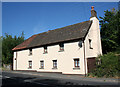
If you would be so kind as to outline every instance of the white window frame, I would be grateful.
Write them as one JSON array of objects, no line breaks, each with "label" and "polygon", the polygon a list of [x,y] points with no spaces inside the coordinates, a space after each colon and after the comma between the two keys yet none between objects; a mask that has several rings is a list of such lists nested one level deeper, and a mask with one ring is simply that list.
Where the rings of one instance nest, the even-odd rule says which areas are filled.
[{"label": "white window frame", "polygon": [[32,69],[32,61],[30,61],[32,60],[28,61],[29,65],[29,67],[27,68]]},{"label": "white window frame", "polygon": [[57,60],[53,60],[53,69],[57,69]]},{"label": "white window frame", "polygon": [[40,63],[40,69],[44,69],[44,60],[41,60]]}]

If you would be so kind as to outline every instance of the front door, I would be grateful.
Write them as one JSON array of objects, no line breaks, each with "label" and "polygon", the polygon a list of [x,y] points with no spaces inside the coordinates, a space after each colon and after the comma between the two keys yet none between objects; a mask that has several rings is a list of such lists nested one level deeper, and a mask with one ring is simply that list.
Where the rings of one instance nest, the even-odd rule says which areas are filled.
[{"label": "front door", "polygon": [[88,73],[89,73],[95,68],[96,64],[96,59],[94,58],[87,58],[87,63]]}]

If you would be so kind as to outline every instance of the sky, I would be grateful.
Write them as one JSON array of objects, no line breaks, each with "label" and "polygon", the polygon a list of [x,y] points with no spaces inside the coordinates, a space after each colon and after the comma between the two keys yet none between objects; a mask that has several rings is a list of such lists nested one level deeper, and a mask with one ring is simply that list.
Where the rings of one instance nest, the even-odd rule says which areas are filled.
[{"label": "sky", "polygon": [[27,39],[32,36],[32,35],[37,34],[51,30],[74,24],[77,23],[79,23],[85,21],[90,20],[91,12],[91,6],[94,6],[97,13],[98,19],[101,15],[102,18],[104,16],[104,12],[105,10],[109,10],[109,11],[113,8],[118,9],[118,2],[3,2],[2,5],[2,34],[4,37],[5,33],[7,33],[13,36],[15,35],[20,36],[22,31],[25,33],[25,39]]}]

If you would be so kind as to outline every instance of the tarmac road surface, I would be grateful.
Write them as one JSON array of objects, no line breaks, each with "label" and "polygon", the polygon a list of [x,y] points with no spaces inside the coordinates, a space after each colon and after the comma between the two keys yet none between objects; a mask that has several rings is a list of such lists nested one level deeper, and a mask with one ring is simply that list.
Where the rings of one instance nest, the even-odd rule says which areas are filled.
[{"label": "tarmac road surface", "polygon": [[108,87],[120,87],[118,83],[117,79],[102,79],[104,78],[98,79],[91,78],[75,75],[64,75],[56,73],[42,73],[32,72],[28,72],[12,71],[3,71],[1,76],[0,74],[0,78],[2,79],[2,87],[77,87],[75,86],[80,87],[105,87],[103,86]]}]

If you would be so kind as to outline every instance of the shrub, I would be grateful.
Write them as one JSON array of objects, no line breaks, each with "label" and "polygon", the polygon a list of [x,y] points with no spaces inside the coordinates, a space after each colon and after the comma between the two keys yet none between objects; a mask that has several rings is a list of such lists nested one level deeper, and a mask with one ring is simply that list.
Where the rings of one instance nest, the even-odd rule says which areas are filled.
[{"label": "shrub", "polygon": [[[120,70],[119,66],[120,67],[119,59],[120,61],[120,55],[116,55],[118,54],[111,52],[109,53],[102,55],[104,56],[99,56],[96,60],[96,67],[92,72],[92,74],[98,77],[111,77],[120,76],[119,74]],[[98,64],[98,60],[100,60],[99,62]]]}]

